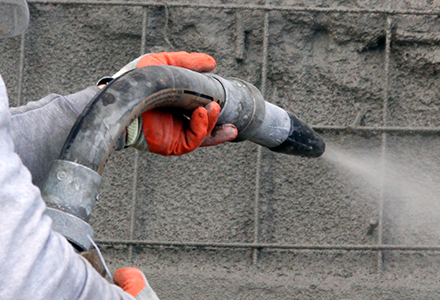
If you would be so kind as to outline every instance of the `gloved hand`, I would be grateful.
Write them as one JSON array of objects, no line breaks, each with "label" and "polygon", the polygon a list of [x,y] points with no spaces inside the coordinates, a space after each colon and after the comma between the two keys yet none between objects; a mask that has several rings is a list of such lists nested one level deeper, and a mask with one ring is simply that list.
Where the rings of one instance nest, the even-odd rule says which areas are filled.
[{"label": "gloved hand", "polygon": [[[153,109],[142,114],[141,118],[132,123],[127,131],[126,146],[131,146],[141,150],[163,155],[181,155],[193,151],[200,146],[212,146],[233,140],[237,136],[238,132],[235,126],[231,124],[226,124],[215,127],[220,111],[220,106],[216,103],[212,102],[205,106],[195,109],[189,119],[180,111],[174,108],[161,108]],[[216,66],[216,62],[211,56],[201,53],[189,53],[183,52],[166,52],[151,54],[147,54],[136,59],[128,64],[112,77],[116,78],[128,71],[137,68],[155,65],[167,65],[181,67],[200,72],[211,72]]]},{"label": "gloved hand", "polygon": [[122,269],[118,269],[114,274],[114,283],[120,287],[126,292],[138,300],[159,300],[158,296],[153,290],[146,279],[143,273],[139,269],[132,267]]},{"label": "gloved hand", "polygon": [[[143,150],[148,150],[153,153],[164,155],[179,155],[188,153],[196,149],[213,130],[217,121],[220,110],[220,106],[216,102],[212,102],[203,107],[199,107],[193,111],[190,120],[177,111],[174,111],[167,108],[159,108],[148,111],[142,114],[142,130],[144,137],[139,145],[138,149]],[[234,134],[231,138],[235,138]]]}]

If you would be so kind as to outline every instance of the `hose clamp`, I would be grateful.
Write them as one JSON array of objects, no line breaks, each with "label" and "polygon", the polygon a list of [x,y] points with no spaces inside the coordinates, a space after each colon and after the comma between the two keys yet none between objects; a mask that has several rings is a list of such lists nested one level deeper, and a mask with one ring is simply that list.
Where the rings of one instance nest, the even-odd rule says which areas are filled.
[{"label": "hose clamp", "polygon": [[75,246],[76,250],[81,251],[87,251],[91,248],[91,243],[87,236],[88,235],[92,238],[94,234],[94,231],[90,225],[86,222],[72,215],[67,213],[60,210],[47,207],[45,213],[47,215],[53,220],[52,229],[57,232],[64,236],[71,244]]}]

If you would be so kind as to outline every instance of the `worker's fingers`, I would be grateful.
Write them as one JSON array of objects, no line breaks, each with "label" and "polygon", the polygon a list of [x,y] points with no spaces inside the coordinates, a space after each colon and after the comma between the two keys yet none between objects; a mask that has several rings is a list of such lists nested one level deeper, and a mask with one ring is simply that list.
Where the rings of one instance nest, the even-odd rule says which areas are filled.
[{"label": "worker's fingers", "polygon": [[194,71],[201,72],[210,72],[214,70],[216,66],[216,62],[214,58],[207,54],[194,52],[189,53],[181,51],[179,52],[163,52],[159,53],[147,54],[140,59],[137,65],[137,68],[156,65],[164,65],[175,66],[189,69]]},{"label": "worker's fingers", "polygon": [[199,107],[194,110],[189,121],[189,128],[182,128],[180,133],[180,137],[175,144],[173,154],[178,155],[185,154],[194,151],[201,144],[203,140],[208,134],[207,130],[209,121],[208,120],[208,114],[207,110],[203,107]]},{"label": "worker's fingers", "polygon": [[218,145],[222,143],[234,140],[238,134],[238,131],[236,127],[232,124],[223,124],[225,125],[216,126],[211,133],[211,134],[206,137],[201,144],[200,147],[213,146]]},{"label": "worker's fingers", "polygon": [[219,104],[215,102],[209,102],[205,107],[208,113],[208,123],[207,132],[209,135],[214,128],[217,122],[221,108]]},{"label": "worker's fingers", "polygon": [[143,274],[139,269],[132,267],[122,269],[118,269],[114,274],[114,283],[120,287],[126,292],[134,297],[135,297],[147,286],[147,282]]}]

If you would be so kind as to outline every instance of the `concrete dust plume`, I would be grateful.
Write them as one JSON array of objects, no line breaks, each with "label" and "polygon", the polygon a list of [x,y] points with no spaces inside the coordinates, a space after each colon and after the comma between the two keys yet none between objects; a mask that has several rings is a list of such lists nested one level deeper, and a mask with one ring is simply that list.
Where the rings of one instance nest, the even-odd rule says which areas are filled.
[{"label": "concrete dust plume", "polygon": [[363,148],[363,153],[353,149],[352,150],[344,149],[338,145],[328,145],[326,152],[323,156],[324,160],[338,169],[338,170],[353,188],[362,188],[363,192],[367,193],[368,198],[379,203],[383,197],[383,242],[387,244],[400,244],[425,245],[438,244],[440,237],[440,179],[435,172],[431,172],[416,160],[403,157],[396,158],[391,155],[381,154],[380,148],[375,151],[367,152]]}]

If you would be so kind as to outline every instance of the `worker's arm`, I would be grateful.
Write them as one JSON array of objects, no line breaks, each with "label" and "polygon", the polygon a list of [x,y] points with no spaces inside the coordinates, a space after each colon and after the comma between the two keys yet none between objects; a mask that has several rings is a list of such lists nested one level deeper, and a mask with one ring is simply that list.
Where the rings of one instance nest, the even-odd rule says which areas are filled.
[{"label": "worker's arm", "polygon": [[95,271],[91,265],[73,251],[72,247],[65,238],[51,230],[51,219],[43,214],[45,207],[38,188],[32,184],[30,173],[22,163],[14,148],[11,129],[11,116],[9,111],[5,87],[0,75],[0,222],[0,299],[5,300],[28,299],[43,300],[60,299],[83,300],[94,299],[135,299],[115,285],[110,284]]},{"label": "worker's arm", "polygon": [[65,141],[73,125],[86,106],[96,93],[100,91],[99,87],[93,86],[72,95],[64,96],[53,94],[49,95],[39,101],[29,102],[27,105],[10,109],[12,126],[12,134],[15,146],[15,150],[19,155],[25,165],[31,172],[34,184],[41,187],[48,173],[52,161],[58,158]]}]

